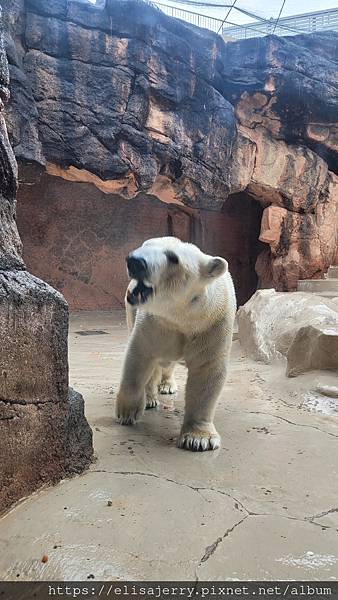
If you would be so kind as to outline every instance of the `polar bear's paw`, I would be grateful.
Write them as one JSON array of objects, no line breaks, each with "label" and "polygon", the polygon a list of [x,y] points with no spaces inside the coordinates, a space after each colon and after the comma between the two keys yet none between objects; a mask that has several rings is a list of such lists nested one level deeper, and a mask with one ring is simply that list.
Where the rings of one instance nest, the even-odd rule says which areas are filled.
[{"label": "polar bear's paw", "polygon": [[177,386],[176,382],[174,378],[173,378],[166,380],[162,380],[158,387],[160,395],[161,394],[175,394],[177,391]]},{"label": "polar bear's paw", "polygon": [[155,395],[151,394],[148,393],[146,396],[146,409],[150,409],[158,407],[160,403]]},{"label": "polar bear's paw", "polygon": [[142,416],[144,408],[144,404],[138,403],[132,403],[125,398],[122,394],[118,396],[116,408],[116,412],[117,422],[122,425],[134,425],[138,419]]},{"label": "polar bear's paw", "polygon": [[117,422],[121,425],[134,425],[142,414],[143,411],[139,409],[135,408],[133,409],[127,410],[123,410],[117,413]]},{"label": "polar bear's paw", "polygon": [[123,415],[119,416],[118,415],[117,422],[121,425],[129,425],[127,426],[134,425],[136,422],[136,417],[132,415]]},{"label": "polar bear's paw", "polygon": [[220,447],[221,439],[217,432],[211,433],[206,431],[196,430],[190,430],[192,431],[182,432],[177,441],[177,447],[183,449],[194,451],[202,451],[215,450]]}]

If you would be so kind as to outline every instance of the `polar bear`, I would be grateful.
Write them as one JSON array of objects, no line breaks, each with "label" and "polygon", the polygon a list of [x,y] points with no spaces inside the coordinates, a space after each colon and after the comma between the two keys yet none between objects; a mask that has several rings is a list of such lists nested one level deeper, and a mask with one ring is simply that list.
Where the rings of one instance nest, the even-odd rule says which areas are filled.
[{"label": "polar bear", "polygon": [[236,308],[236,299],[232,279],[225,259],[204,254],[196,245],[183,242],[174,237],[163,237],[148,240],[140,247],[129,254],[127,261],[128,274],[132,279],[127,289],[126,298],[127,323],[131,333],[126,353],[120,386],[117,397],[116,414],[119,423],[123,425],[133,425],[146,409],[158,405],[157,396],[159,387],[165,392],[175,391],[176,386],[173,377],[174,363],[183,359],[188,369],[188,375],[185,393],[185,413],[182,427],[177,443],[178,447],[195,451],[214,450],[220,446],[220,437],[213,423],[217,400],[225,381],[231,345]]}]

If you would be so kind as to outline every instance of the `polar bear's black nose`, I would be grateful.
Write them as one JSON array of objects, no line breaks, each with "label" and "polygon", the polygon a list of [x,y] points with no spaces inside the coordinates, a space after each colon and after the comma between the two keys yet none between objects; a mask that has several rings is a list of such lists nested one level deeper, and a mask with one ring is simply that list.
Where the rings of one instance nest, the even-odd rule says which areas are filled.
[{"label": "polar bear's black nose", "polygon": [[147,272],[147,264],[145,259],[136,257],[131,255],[129,255],[126,260],[127,260],[127,264],[129,275],[134,278],[140,280],[146,276]]}]

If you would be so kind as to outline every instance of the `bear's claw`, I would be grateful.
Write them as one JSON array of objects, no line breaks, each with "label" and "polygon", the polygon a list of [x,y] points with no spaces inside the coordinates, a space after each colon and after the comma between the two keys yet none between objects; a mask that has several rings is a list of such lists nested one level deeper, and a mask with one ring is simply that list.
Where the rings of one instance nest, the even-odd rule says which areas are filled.
[{"label": "bear's claw", "polygon": [[160,403],[157,399],[158,398],[151,397],[147,397],[146,400],[146,409],[150,409],[158,407]]},{"label": "bear's claw", "polygon": [[121,425],[135,425],[135,424],[140,417],[141,417],[143,412],[143,408],[135,407],[127,409],[128,408],[123,408],[117,410],[117,422]]},{"label": "bear's claw", "polygon": [[177,447],[183,449],[194,451],[203,451],[214,450],[220,447],[220,438],[217,434],[197,433],[192,432],[188,432],[180,435],[177,441]]},{"label": "bear's claw", "polygon": [[121,425],[134,425],[136,422],[136,418],[130,415],[128,416],[120,416],[117,418],[117,422]]},{"label": "bear's claw", "polygon": [[162,394],[175,394],[177,391],[177,386],[175,382],[176,381],[162,381],[159,385],[159,393]]}]

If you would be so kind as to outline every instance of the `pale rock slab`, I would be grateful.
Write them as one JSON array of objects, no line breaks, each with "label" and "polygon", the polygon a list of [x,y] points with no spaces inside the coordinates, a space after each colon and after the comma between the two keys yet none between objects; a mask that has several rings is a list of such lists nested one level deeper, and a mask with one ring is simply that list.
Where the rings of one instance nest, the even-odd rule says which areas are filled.
[{"label": "pale rock slab", "polygon": [[273,289],[258,290],[254,295],[238,312],[238,321],[239,339],[242,347],[252,359],[269,364],[279,359],[287,361],[287,376],[294,376],[312,369],[338,369],[338,315],[337,304],[328,299],[300,292],[288,293],[277,292]]}]

